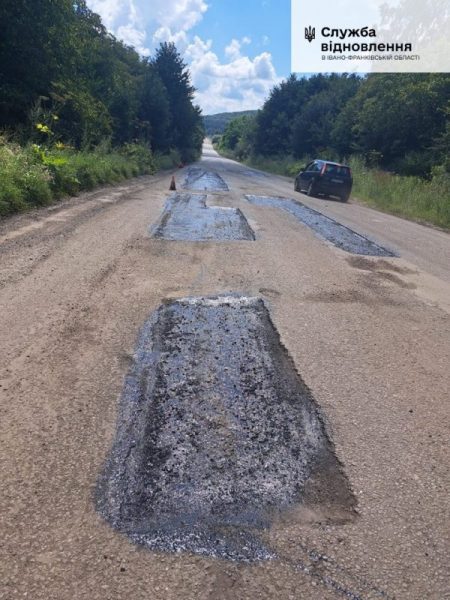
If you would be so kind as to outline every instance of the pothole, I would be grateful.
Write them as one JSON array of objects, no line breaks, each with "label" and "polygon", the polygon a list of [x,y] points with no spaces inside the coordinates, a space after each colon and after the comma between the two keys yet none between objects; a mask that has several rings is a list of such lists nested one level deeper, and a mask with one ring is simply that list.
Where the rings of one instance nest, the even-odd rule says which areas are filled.
[{"label": "pothole", "polygon": [[371,256],[380,256],[393,257],[395,254],[338,222],[300,203],[286,198],[262,196],[248,195],[246,197],[249,202],[256,205],[274,207],[287,211],[304,224],[311,228],[319,237],[328,241],[334,245],[350,253]]},{"label": "pothole", "polygon": [[207,195],[195,195],[187,193],[173,195],[167,200],[165,208],[159,221],[150,230],[152,237],[170,240],[191,241],[213,241],[254,240],[255,236],[243,213],[239,209],[223,207],[207,207],[206,202]]},{"label": "pothole", "polygon": [[230,191],[228,186],[221,176],[214,172],[209,171],[196,167],[192,167],[188,169],[185,180],[183,184],[183,188],[198,191],[207,191],[211,192]]},{"label": "pothole", "polygon": [[264,533],[275,519],[299,505],[322,506],[324,514],[334,508],[349,517],[355,502],[346,478],[334,453],[315,402],[282,344],[263,301],[257,298],[231,297],[191,298],[169,301],[158,309],[144,326],[136,349],[134,365],[126,378],[121,401],[115,442],[98,483],[97,507],[107,521],[134,541],[151,549],[173,552],[187,551],[202,555],[250,561],[272,558],[275,554],[264,541]]}]

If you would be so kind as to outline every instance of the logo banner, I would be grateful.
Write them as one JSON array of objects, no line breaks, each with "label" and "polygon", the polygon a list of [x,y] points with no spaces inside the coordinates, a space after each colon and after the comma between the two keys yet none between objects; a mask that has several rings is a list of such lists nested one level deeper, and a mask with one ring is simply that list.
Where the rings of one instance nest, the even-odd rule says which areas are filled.
[{"label": "logo banner", "polygon": [[450,0],[322,0],[319,5],[303,0],[291,0],[292,34],[292,71],[304,73],[324,73],[412,72],[450,72]]}]

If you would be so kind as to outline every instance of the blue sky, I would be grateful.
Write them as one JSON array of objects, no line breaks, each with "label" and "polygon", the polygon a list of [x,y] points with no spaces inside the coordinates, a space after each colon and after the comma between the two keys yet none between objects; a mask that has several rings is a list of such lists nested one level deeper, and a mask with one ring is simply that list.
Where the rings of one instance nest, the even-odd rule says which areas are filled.
[{"label": "blue sky", "polygon": [[86,0],[91,9],[100,14],[107,28],[117,37],[136,48],[143,55],[151,55],[161,41],[174,41],[188,63],[197,92],[197,100],[205,114],[258,108],[262,105],[271,88],[290,73],[290,0]]},{"label": "blue sky", "polygon": [[212,0],[208,12],[196,29],[196,33],[205,39],[211,37],[213,41],[213,49],[224,59],[224,49],[229,43],[231,38],[241,39],[247,36],[253,41],[246,48],[251,57],[268,50],[272,56],[272,61],[277,72],[286,77],[290,71],[290,28],[291,24],[290,13],[290,0]]}]

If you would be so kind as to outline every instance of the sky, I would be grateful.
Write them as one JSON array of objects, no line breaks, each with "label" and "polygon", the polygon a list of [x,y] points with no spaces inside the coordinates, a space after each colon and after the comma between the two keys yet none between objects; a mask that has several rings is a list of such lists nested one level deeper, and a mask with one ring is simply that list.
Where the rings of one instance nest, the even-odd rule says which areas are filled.
[{"label": "sky", "polygon": [[259,108],[267,97],[272,87],[290,74],[291,51],[290,46],[290,0],[87,0],[88,6],[101,16],[104,24],[115,36],[135,48],[142,56],[152,56],[160,42],[174,41],[190,70],[192,81],[197,90],[196,101],[201,107],[204,114],[245,110]]}]

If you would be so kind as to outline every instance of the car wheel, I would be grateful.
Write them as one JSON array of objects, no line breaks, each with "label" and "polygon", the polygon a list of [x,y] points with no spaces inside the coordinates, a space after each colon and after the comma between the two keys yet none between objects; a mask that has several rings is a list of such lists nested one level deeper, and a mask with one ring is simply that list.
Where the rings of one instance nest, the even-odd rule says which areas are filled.
[{"label": "car wheel", "polygon": [[294,191],[298,192],[300,191],[298,183],[298,181],[299,180],[295,179],[294,186]]},{"label": "car wheel", "polygon": [[316,191],[315,187],[314,182],[310,182],[310,183],[307,190],[307,195],[311,197],[313,197],[316,195]]},{"label": "car wheel", "polygon": [[341,201],[345,203],[349,200],[350,194],[344,194],[340,196]]}]

